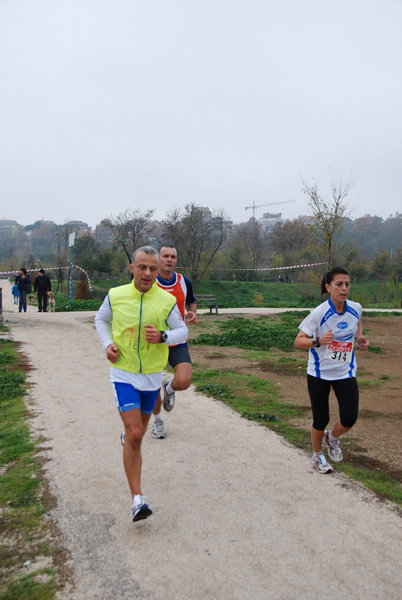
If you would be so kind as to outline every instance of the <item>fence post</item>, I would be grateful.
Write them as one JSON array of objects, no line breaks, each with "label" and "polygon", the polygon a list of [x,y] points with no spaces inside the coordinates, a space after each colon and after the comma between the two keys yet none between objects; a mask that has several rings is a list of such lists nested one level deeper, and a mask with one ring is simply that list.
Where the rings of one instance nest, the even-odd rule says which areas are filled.
[{"label": "fence post", "polygon": [[4,320],[2,309],[2,288],[0,288],[0,322],[1,324]]}]

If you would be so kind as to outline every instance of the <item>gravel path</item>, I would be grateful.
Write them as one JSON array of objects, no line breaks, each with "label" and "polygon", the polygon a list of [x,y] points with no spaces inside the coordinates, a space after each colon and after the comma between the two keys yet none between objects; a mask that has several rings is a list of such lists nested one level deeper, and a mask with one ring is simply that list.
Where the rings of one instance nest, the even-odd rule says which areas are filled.
[{"label": "gravel path", "polygon": [[271,600],[315,600],[330,594],[339,600],[400,599],[402,580],[400,560],[402,555],[401,519],[390,504],[381,504],[368,492],[339,474],[322,476],[312,470],[309,456],[289,445],[273,432],[246,420],[223,405],[194,392],[193,388],[177,395],[175,410],[164,417],[168,435],[165,440],[154,440],[148,432],[143,445],[143,490],[154,513],[149,519],[133,524],[130,519],[130,497],[122,466],[121,429],[108,378],[108,366],[93,324],[94,313],[38,313],[36,308],[28,306],[28,312],[19,314],[13,304],[8,281],[3,280],[3,317],[34,368],[28,376],[33,385],[31,395],[36,415],[32,426],[48,439],[43,455],[50,460],[46,464],[46,475],[58,505],[51,513],[63,535],[65,547],[70,551],[75,583],[59,595],[62,600]]}]

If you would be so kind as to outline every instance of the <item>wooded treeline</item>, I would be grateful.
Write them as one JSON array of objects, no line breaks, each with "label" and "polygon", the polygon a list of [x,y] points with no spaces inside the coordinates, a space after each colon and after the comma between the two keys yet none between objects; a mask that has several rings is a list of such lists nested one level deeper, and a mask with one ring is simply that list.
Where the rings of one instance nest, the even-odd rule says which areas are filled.
[{"label": "wooded treeline", "polygon": [[[30,268],[66,266],[70,263],[69,233],[76,231],[77,235],[73,252],[74,263],[86,270],[91,278],[117,277],[124,278],[128,273],[128,257],[137,246],[148,244],[158,247],[169,243],[177,248],[180,268],[192,279],[196,287],[202,279],[231,279],[235,276],[237,280],[272,280],[278,278],[278,272],[262,271],[258,269],[327,261],[329,255],[331,264],[342,264],[348,268],[353,280],[395,278],[397,282],[402,280],[402,214],[398,213],[385,219],[369,215],[355,219],[342,215],[329,244],[319,218],[314,212],[309,222],[302,218],[277,222],[273,228],[266,229],[255,219],[234,226],[221,211],[215,213],[194,204],[189,204],[183,208],[170,211],[163,222],[153,220],[153,210],[128,210],[121,214],[104,219],[93,232],[79,230],[75,224],[67,223],[61,225],[39,221],[29,226],[0,230],[0,263],[2,271],[17,269],[23,266]],[[300,276],[296,269],[292,274],[292,280]]]}]

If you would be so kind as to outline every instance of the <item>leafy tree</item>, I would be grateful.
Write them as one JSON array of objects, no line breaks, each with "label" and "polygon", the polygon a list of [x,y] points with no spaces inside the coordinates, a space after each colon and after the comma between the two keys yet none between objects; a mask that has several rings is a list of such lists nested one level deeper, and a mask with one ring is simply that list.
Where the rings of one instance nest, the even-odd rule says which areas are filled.
[{"label": "leafy tree", "polygon": [[330,184],[330,192],[331,196],[330,200],[325,200],[321,195],[317,183],[309,185],[303,181],[302,192],[308,196],[308,204],[312,212],[314,219],[314,223],[311,227],[311,234],[314,245],[319,255],[325,256],[329,268],[331,267],[333,259],[334,247],[343,229],[344,219],[348,216],[349,212],[347,202],[347,197],[352,187],[350,180],[346,185],[333,183]]},{"label": "leafy tree", "polygon": [[376,278],[380,279],[382,281],[391,274],[392,268],[390,254],[387,252],[376,252],[375,255],[370,264],[370,270],[372,274]]},{"label": "leafy tree", "polygon": [[269,237],[267,232],[255,218],[251,218],[248,222],[239,225],[232,237],[232,243],[236,246],[243,247],[243,251],[246,259],[248,268],[256,269],[266,265],[269,247]]},{"label": "leafy tree", "polygon": [[347,268],[353,281],[360,281],[366,277],[368,270],[367,261],[364,256],[364,253],[361,252],[359,248],[354,245],[350,245],[345,253],[344,258],[340,264]]},{"label": "leafy tree", "polygon": [[227,245],[218,252],[213,261],[213,267],[208,275],[208,280],[235,281],[245,281],[249,279],[250,272],[249,270],[250,262],[246,254],[244,246],[240,244],[234,245]]},{"label": "leafy tree", "polygon": [[394,254],[392,264],[393,270],[396,276],[398,281],[402,281],[402,247],[398,248]]},{"label": "leafy tree", "polygon": [[282,220],[276,223],[271,232],[270,239],[270,245],[271,251],[274,255],[283,257],[283,265],[290,265],[302,261],[309,248],[310,232],[310,226],[298,219],[291,220]]},{"label": "leafy tree", "polygon": [[397,212],[395,216],[391,216],[383,222],[379,232],[378,239],[378,250],[394,250],[401,245],[402,235],[402,214]]},{"label": "leafy tree", "polygon": [[100,253],[100,244],[88,233],[77,238],[75,242],[73,254],[74,256],[74,263],[83,268],[91,276],[97,262],[98,256]]},{"label": "leafy tree", "polygon": [[17,268],[19,268],[25,264],[26,258],[31,251],[31,247],[29,238],[23,226],[20,225],[14,229],[7,229],[0,232],[0,261],[2,264],[11,259],[17,264]]},{"label": "leafy tree", "polygon": [[364,279],[367,274],[367,265],[366,261],[361,258],[357,257],[351,261],[347,266],[349,272],[352,280],[356,281],[360,281]]},{"label": "leafy tree", "polygon": [[371,258],[378,248],[378,241],[380,232],[383,226],[383,222],[382,218],[377,216],[366,215],[357,219],[353,223],[353,227],[350,235],[353,237],[354,243],[367,258]]},{"label": "leafy tree", "polygon": [[[240,245],[235,245],[230,248],[229,254],[228,267],[232,268],[237,270],[233,271],[235,280],[243,281],[247,279],[248,273],[247,269],[249,265],[247,258],[245,254],[244,247]],[[244,266],[245,271],[240,271],[240,269]],[[233,274],[230,274],[230,278],[233,279]]]},{"label": "leafy tree", "polygon": [[94,260],[93,267],[94,271],[97,271],[103,273],[111,273],[113,270],[113,254],[112,250],[105,249],[100,251],[96,256]]},{"label": "leafy tree", "polygon": [[229,229],[222,210],[214,214],[192,203],[184,206],[184,214],[180,208],[175,208],[168,213],[167,218],[163,223],[164,243],[170,244],[176,248],[180,263],[188,272],[196,292],[199,283],[206,275],[215,257],[224,244],[228,237]]},{"label": "leafy tree", "polygon": [[25,227],[26,229],[30,228],[30,239],[32,252],[36,258],[44,260],[44,258],[51,257],[54,253],[54,242],[56,233],[58,228],[56,224],[47,222],[38,221],[33,225]]}]

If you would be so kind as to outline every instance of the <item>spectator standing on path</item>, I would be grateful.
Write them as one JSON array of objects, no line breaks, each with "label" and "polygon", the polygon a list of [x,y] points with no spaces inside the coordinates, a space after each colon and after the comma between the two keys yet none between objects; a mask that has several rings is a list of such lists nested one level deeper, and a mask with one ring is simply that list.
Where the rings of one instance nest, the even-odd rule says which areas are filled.
[{"label": "spectator standing on path", "polygon": [[131,516],[133,521],[144,519],[151,515],[152,511],[142,495],[141,484],[141,444],[162,383],[162,373],[168,358],[168,345],[182,343],[187,337],[188,331],[179,311],[174,297],[157,286],[156,281],[159,265],[159,256],[157,250],[149,246],[143,246],[134,252],[130,269],[133,276],[132,283],[111,289],[106,297],[95,318],[95,325],[110,364],[110,379],[113,387],[115,401],[124,425],[123,463],[132,498]]},{"label": "spectator standing on path", "polygon": [[27,304],[26,299],[27,293],[31,293],[31,281],[30,276],[27,272],[25,267],[22,267],[19,271],[15,281],[17,285],[19,296],[19,312],[22,312],[22,309],[25,313],[27,310]]},{"label": "spectator standing on path", "polygon": [[[157,278],[157,285],[174,296],[182,317],[187,323],[198,324],[196,300],[190,280],[183,275],[174,271],[177,261],[177,250],[173,247],[169,245],[161,247],[159,254],[160,263]],[[192,365],[187,342],[169,346],[169,355],[168,362],[174,370],[174,379],[164,379],[162,383],[163,401],[164,408],[168,411],[172,410],[175,400],[175,391],[183,391],[191,385],[192,377]],[[154,419],[152,430],[152,436],[157,439],[164,439],[166,435],[163,419],[161,415],[162,400],[159,392],[153,413]]]},{"label": "spectator standing on path", "polygon": [[[359,395],[356,377],[357,365],[354,350],[355,335],[360,349],[366,352],[370,343],[363,334],[361,321],[362,309],[361,304],[347,300],[350,288],[350,278],[347,270],[339,266],[332,269],[324,275],[321,285],[321,294],[329,293],[329,299],[312,311],[299,326],[300,331],[295,340],[295,348],[309,349],[307,372],[307,381],[313,416],[311,434],[313,449],[313,466],[320,474],[333,473],[333,468],[327,461],[322,451],[322,443],[326,446],[329,458],[335,462],[341,462],[344,458],[339,442],[339,437],[351,429],[357,420]],[[325,429],[329,421],[329,394],[332,386],[339,405],[339,417],[331,431]]]},{"label": "spectator standing on path", "polygon": [[45,273],[44,269],[40,269],[37,276],[34,281],[34,291],[37,295],[38,301],[38,312],[47,312],[48,298],[48,294],[51,290],[51,284],[50,279]]},{"label": "spectator standing on path", "polygon": [[16,283],[13,284],[12,289],[13,301],[14,305],[18,305],[19,297],[18,284]]}]

